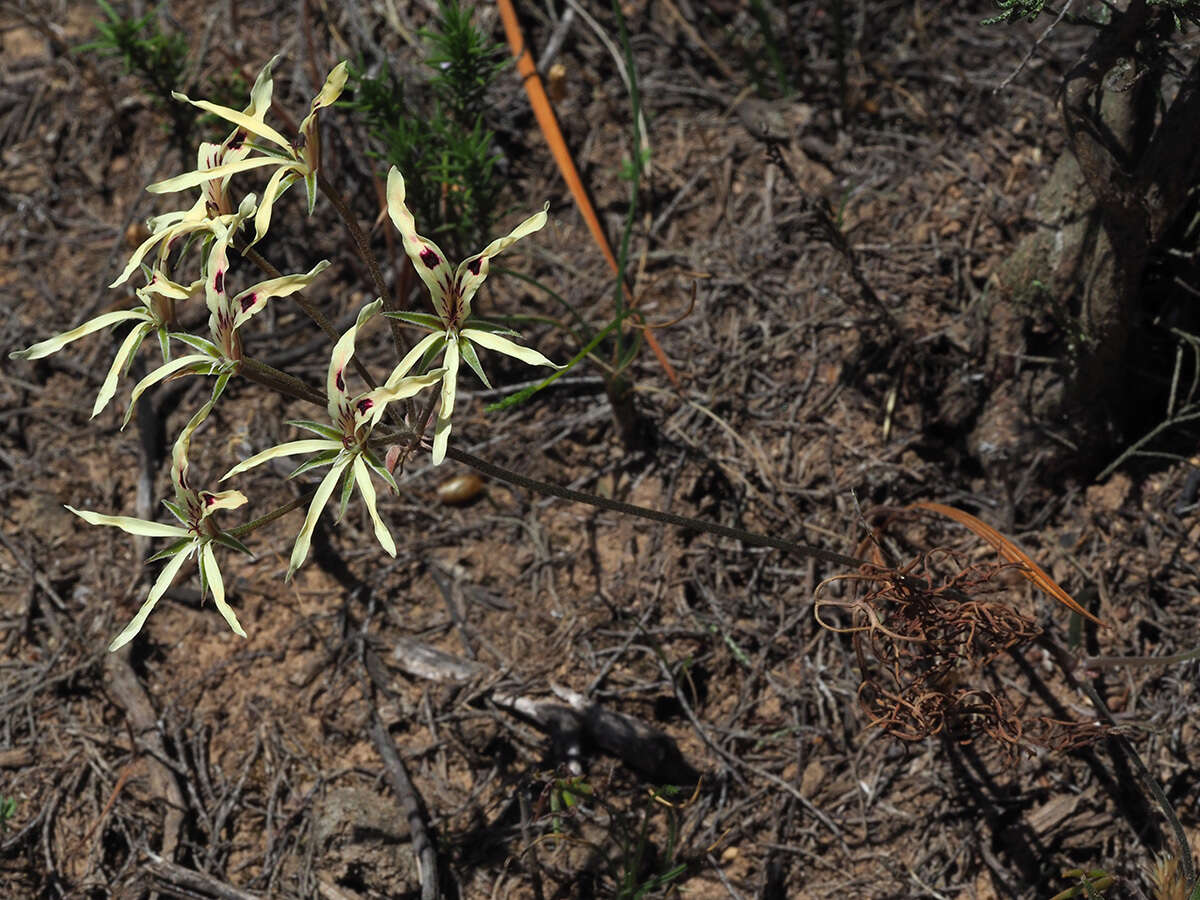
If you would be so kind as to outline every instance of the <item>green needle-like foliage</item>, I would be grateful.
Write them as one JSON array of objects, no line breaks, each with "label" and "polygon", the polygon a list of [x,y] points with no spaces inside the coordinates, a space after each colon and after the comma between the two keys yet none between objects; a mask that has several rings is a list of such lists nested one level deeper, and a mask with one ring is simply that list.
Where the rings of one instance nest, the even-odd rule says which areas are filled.
[{"label": "green needle-like foliage", "polygon": [[429,48],[424,62],[433,73],[423,96],[405,89],[400,78],[385,65],[376,75],[353,74],[353,99],[348,105],[362,115],[369,133],[382,148],[372,154],[388,164],[410,174],[407,201],[421,220],[443,222],[433,235],[453,254],[461,255],[488,235],[499,211],[500,184],[494,173],[499,156],[494,147],[494,134],[485,125],[488,92],[497,73],[508,64],[505,51],[472,23],[472,8],[455,0],[441,0],[432,26],[419,32]]}]

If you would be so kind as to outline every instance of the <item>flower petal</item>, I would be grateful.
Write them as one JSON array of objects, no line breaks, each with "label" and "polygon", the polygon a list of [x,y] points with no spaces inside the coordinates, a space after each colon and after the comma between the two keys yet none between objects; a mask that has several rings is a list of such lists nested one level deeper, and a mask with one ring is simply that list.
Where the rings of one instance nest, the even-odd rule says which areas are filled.
[{"label": "flower petal", "polygon": [[345,369],[354,354],[357,331],[382,308],[382,299],[377,299],[361,309],[357,317],[355,324],[343,334],[334,347],[327,375],[327,383],[328,411],[331,419],[336,425],[344,405],[349,404],[350,399],[345,380]]},{"label": "flower petal", "polygon": [[262,200],[255,217],[255,236],[247,247],[252,247],[260,241],[268,232],[271,219],[273,206],[277,199],[287,190],[300,174],[300,166],[292,161],[283,164],[272,176],[264,190]]},{"label": "flower petal", "polygon": [[18,358],[32,360],[43,358],[52,354],[78,339],[121,322],[136,319],[151,321],[151,317],[145,309],[132,309],[103,314],[68,331],[34,344],[23,350],[14,351],[9,354],[10,358]]},{"label": "flower petal", "polygon": [[416,233],[415,220],[405,203],[406,191],[403,177],[394,165],[389,171],[387,187],[387,200],[389,215],[402,236],[404,247],[418,275],[430,290],[433,305],[438,315],[444,319],[447,314],[447,304],[452,285],[453,274],[444,254],[437,245]]},{"label": "flower petal", "polygon": [[461,332],[461,337],[487,349],[502,353],[519,360],[529,365],[543,365],[558,369],[566,368],[554,363],[539,352],[530,348],[523,347],[508,339],[495,334],[474,329],[466,329]]},{"label": "flower petal", "polygon": [[271,76],[271,70],[281,55],[276,54],[263,68],[257,76],[250,94],[250,103],[242,113],[258,121],[262,121],[271,105],[273,90],[273,80]]},{"label": "flower petal", "polygon": [[128,362],[136,351],[148,333],[153,330],[155,326],[152,322],[146,322],[131,330],[120,346],[104,381],[95,400],[91,415],[92,419],[101,412],[115,394],[117,383]]},{"label": "flower petal", "polygon": [[355,480],[374,525],[375,535],[380,544],[388,554],[394,557],[396,553],[396,547],[389,531],[377,512],[376,503],[376,492],[370,477],[369,471],[361,456],[356,456],[353,464]]},{"label": "flower petal", "polygon": [[342,447],[341,443],[330,440],[316,439],[308,439],[284,443],[267,449],[244,460],[233,467],[221,477],[221,481],[255,467],[272,459],[293,455],[315,452]]},{"label": "flower petal", "polygon": [[187,300],[199,293],[203,289],[204,279],[198,279],[189,285],[184,285],[173,281],[157,269],[152,271],[147,284],[135,292],[146,306],[150,307],[151,302],[148,297],[154,295],[176,300]]},{"label": "flower petal", "polygon": [[291,146],[287,139],[274,129],[264,123],[257,114],[251,115],[204,100],[192,100],[181,92],[172,91],[173,98],[190,104],[225,119],[248,132],[269,141],[290,152]]},{"label": "flower petal", "polygon": [[388,404],[396,400],[408,398],[441,380],[445,370],[437,369],[423,375],[400,378],[394,382],[390,379],[386,385],[361,395],[355,402],[355,425],[356,429],[366,422],[370,422],[372,429],[379,422]]},{"label": "flower petal", "polygon": [[219,165],[210,169],[195,170],[150,185],[145,189],[151,193],[169,193],[181,191],[198,186],[213,179],[242,172],[269,165],[288,165],[292,160],[271,156],[257,156]]},{"label": "flower petal", "polygon": [[199,425],[207,418],[214,406],[212,400],[200,408],[191,418],[179,434],[172,448],[172,462],[170,476],[175,489],[177,505],[186,510],[191,506],[191,501],[199,499],[195,491],[190,488],[187,481],[187,474],[189,466],[188,458],[191,436]]},{"label": "flower petal", "polygon": [[246,497],[241,492],[234,490],[227,490],[222,492],[199,491],[198,495],[203,507],[201,519],[206,518],[218,510],[238,508],[248,502]]},{"label": "flower petal", "polygon": [[235,312],[233,328],[237,330],[250,318],[264,308],[268,300],[288,296],[307,287],[320,273],[330,265],[329,260],[322,260],[307,273],[287,275],[264,281],[244,290],[232,298],[230,302]]},{"label": "flower petal", "polygon": [[432,460],[434,465],[440,465],[444,459],[451,429],[451,418],[455,401],[457,372],[459,364],[459,353],[457,341],[451,338],[447,343],[443,365],[446,371],[442,378],[441,403],[436,422],[432,451]]},{"label": "flower petal", "polygon": [[[135,250],[123,270],[109,287],[114,288],[125,282],[138,267],[142,260],[154,246],[172,236],[170,227],[156,228],[156,221],[152,220],[148,224],[152,233]],[[185,218],[198,212],[203,215],[203,199],[189,211],[170,215]],[[167,219],[166,215],[158,219]]]},{"label": "flower petal", "polygon": [[348,77],[348,65],[346,61],[342,61],[330,71],[318,95],[312,100],[309,113],[301,123],[299,132],[305,137],[305,144],[302,153],[309,149],[314,140],[316,125],[315,119],[319,110],[330,105],[336,101],[343,91]]},{"label": "flower petal", "polygon": [[138,400],[143,393],[155,384],[170,377],[182,374],[191,367],[200,372],[200,367],[213,362],[212,358],[202,355],[194,354],[175,359],[154,370],[137,383],[133,389],[129,406],[126,412],[122,425],[122,429],[127,425]]},{"label": "flower petal", "polygon": [[130,534],[151,537],[185,537],[189,535],[189,531],[184,527],[121,516],[110,516],[87,510],[79,510],[67,505],[67,509],[90,524],[116,527]]},{"label": "flower petal", "polygon": [[231,607],[227,604],[225,594],[223,579],[211,543],[205,543],[201,552],[201,558],[208,582],[213,592],[214,604],[233,632],[243,638],[247,636]]},{"label": "flower petal", "polygon": [[462,262],[458,267],[455,274],[455,282],[461,301],[463,318],[469,315],[471,301],[488,274],[490,265],[490,259],[502,252],[518,240],[541,229],[546,223],[548,218],[547,211],[550,204],[546,203],[542,210],[522,222],[507,235],[491,242],[484,250]]},{"label": "flower petal", "polygon": [[134,638],[140,631],[149,615],[162,595],[166,592],[177,573],[191,553],[191,549],[185,549],[177,554],[164,566],[140,609],[126,627],[113,639],[108,648],[110,652],[118,650]]},{"label": "flower petal", "polygon": [[308,555],[312,534],[319,517],[337,484],[338,478],[351,460],[347,458],[328,472],[320,484],[309,508],[302,528],[296,539],[285,580],[290,580],[292,575],[303,563]]},{"label": "flower petal", "polygon": [[424,337],[411,349],[389,375],[384,386],[390,387],[406,376],[409,371],[422,357],[426,353],[432,349],[438,342],[446,340],[446,334],[440,331]]}]

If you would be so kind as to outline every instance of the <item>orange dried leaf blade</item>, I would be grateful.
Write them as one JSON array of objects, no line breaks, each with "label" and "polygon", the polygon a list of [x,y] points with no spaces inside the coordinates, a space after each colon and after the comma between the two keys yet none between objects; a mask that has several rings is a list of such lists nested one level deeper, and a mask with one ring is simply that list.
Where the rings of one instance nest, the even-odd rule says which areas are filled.
[{"label": "orange dried leaf blade", "polygon": [[1103,622],[1076,602],[1072,596],[1048,575],[1029,555],[991,526],[966,512],[950,506],[932,502],[921,501],[911,504],[910,508],[924,509],[942,515],[959,523],[987,542],[1007,561],[1020,564],[1020,574],[1048,595],[1077,613],[1102,626]]},{"label": "orange dried leaf blade", "polygon": [[[594,239],[614,273],[619,271],[618,263],[592,205],[573,161],[532,57],[527,47],[511,0],[498,0],[498,7],[503,26],[520,75],[538,124],[562,175]],[[650,330],[645,330],[645,338],[673,385],[680,386],[678,378],[656,338]]]}]

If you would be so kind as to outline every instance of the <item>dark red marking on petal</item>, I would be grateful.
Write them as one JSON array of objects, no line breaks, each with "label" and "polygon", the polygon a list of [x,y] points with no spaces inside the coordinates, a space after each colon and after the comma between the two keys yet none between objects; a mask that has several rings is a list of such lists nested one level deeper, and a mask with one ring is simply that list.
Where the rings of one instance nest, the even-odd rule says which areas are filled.
[{"label": "dark red marking on petal", "polygon": [[339,391],[345,391],[345,383],[343,375],[343,370],[339,370],[336,374],[335,379],[335,385]]},{"label": "dark red marking on petal", "polygon": [[221,293],[224,291],[224,270],[219,270],[215,273],[214,280],[214,288],[216,292]]},{"label": "dark red marking on petal", "polygon": [[468,262],[467,269],[473,276],[478,276],[479,274],[482,262],[482,258],[478,258]]},{"label": "dark red marking on petal", "polygon": [[246,137],[245,133],[239,130],[228,145],[228,151],[238,151],[242,146]]},{"label": "dark red marking on petal", "polygon": [[438,254],[430,248],[426,247],[421,251],[420,256],[421,261],[427,268],[432,269],[436,268],[440,264],[441,260]]},{"label": "dark red marking on petal", "polygon": [[253,306],[256,301],[257,296],[254,292],[241,299],[241,307],[243,312],[244,312]]},{"label": "dark red marking on petal", "polygon": [[362,399],[357,405],[358,414],[364,414],[373,408],[374,402],[369,399]]}]

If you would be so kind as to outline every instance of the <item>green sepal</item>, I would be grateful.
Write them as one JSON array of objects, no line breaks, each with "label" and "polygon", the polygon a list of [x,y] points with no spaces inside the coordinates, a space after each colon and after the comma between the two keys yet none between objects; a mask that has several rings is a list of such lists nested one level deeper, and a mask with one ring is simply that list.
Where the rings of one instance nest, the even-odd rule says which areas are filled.
[{"label": "green sepal", "polygon": [[343,440],[343,435],[341,431],[328,425],[310,420],[288,420],[286,424],[313,432],[322,437],[339,442]]},{"label": "green sepal", "polygon": [[176,555],[186,550],[196,539],[193,537],[185,537],[174,542],[167,547],[145,560],[147,564],[165,559]]},{"label": "green sepal", "polygon": [[233,373],[234,369],[229,369],[219,374],[214,385],[211,402],[214,403],[218,400],[226,387]]},{"label": "green sepal", "polygon": [[348,465],[344,473],[339,504],[339,510],[335,521],[339,522],[343,519],[350,499],[352,495],[355,482],[353,465]]},{"label": "green sepal", "polygon": [[161,502],[182,525],[189,526],[190,522],[188,516],[180,505],[173,501],[164,499]]},{"label": "green sepal", "polygon": [[314,211],[317,195],[317,176],[315,171],[305,173],[304,179],[307,195],[307,202],[308,216],[311,217]]},{"label": "green sepal", "polygon": [[444,335],[440,335],[438,340],[432,343],[423,355],[418,363],[417,371],[422,372],[426,372],[429,368],[433,360],[438,354],[442,352],[446,344],[446,340]]},{"label": "green sepal", "polygon": [[329,464],[335,461],[342,452],[342,449],[338,448],[322,452],[306,461],[296,468],[288,477],[289,479],[294,478],[314,468]]},{"label": "green sepal", "polygon": [[200,242],[200,248],[199,255],[203,255],[208,243],[214,239],[212,232],[207,230],[200,230],[187,233],[176,254],[176,265],[183,260],[185,256],[198,241]]},{"label": "green sepal", "polygon": [[[165,327],[158,327],[157,333],[160,349],[164,363],[171,361],[170,360],[169,333]],[[125,368],[126,374],[131,363],[127,361]],[[133,360],[131,354],[130,360]]]},{"label": "green sepal", "polygon": [[211,539],[211,540],[225,547],[247,555],[253,558],[256,556],[248,547],[235,537],[226,532],[222,532]]},{"label": "green sepal", "polygon": [[202,337],[182,332],[170,332],[169,337],[176,339],[207,355],[219,360],[222,356],[220,349],[212,342]]},{"label": "green sepal", "polygon": [[264,144],[252,137],[247,139],[246,143],[253,149],[258,151],[266,156],[272,157],[278,160],[291,162],[293,159],[292,155],[273,144]]},{"label": "green sepal", "polygon": [[[128,338],[134,342],[121,368],[121,377],[127,377],[140,346],[145,337],[148,332],[143,331],[141,337],[137,338]],[[137,332],[141,326],[137,329],[134,329],[133,333]],[[164,359],[164,363],[170,360]]]},{"label": "green sepal", "polygon": [[465,338],[460,335],[459,344],[460,356],[476,374],[484,385],[489,389],[493,388],[483,371],[475,350],[469,339]]},{"label": "green sepal", "polygon": [[438,316],[431,314],[411,312],[384,312],[384,316],[402,321],[411,325],[433,331],[445,330],[445,323]]},{"label": "green sepal", "polygon": [[201,604],[207,596],[209,591],[209,581],[206,570],[205,559],[205,554],[201,552],[197,554],[197,564],[201,585]]},{"label": "green sepal", "polygon": [[498,335],[520,338],[521,334],[517,331],[506,325],[488,320],[471,317],[461,326],[464,328],[472,328]]},{"label": "green sepal", "polygon": [[384,464],[376,457],[374,453],[368,450],[363,453],[362,457],[367,466],[386,483],[393,493],[399,494],[399,488],[391,472],[389,472]]}]

